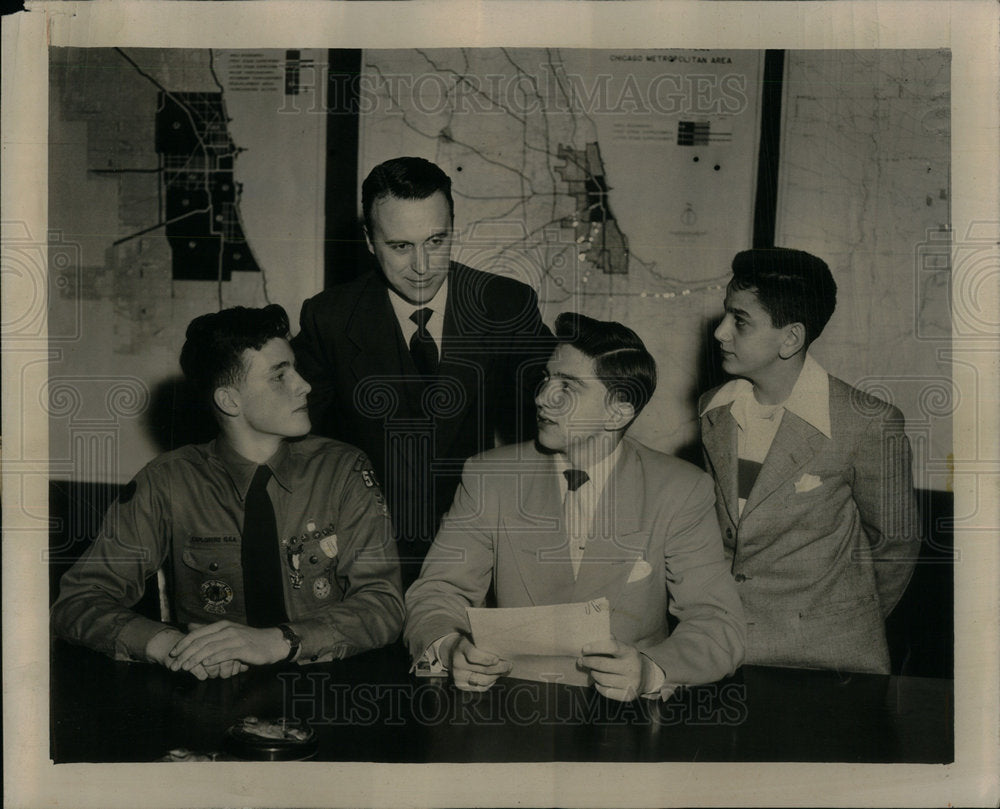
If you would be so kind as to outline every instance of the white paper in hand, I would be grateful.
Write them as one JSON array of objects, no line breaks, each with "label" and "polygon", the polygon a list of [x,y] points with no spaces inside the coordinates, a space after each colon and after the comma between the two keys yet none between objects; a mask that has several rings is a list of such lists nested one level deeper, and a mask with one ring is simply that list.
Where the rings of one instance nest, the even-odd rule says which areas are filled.
[{"label": "white paper in hand", "polygon": [[590,683],[588,672],[577,669],[576,662],[585,644],[610,637],[610,606],[606,598],[591,601],[535,607],[503,608],[467,608],[473,642],[477,648],[493,653],[514,664],[510,677],[549,682],[553,681],[584,686]]}]

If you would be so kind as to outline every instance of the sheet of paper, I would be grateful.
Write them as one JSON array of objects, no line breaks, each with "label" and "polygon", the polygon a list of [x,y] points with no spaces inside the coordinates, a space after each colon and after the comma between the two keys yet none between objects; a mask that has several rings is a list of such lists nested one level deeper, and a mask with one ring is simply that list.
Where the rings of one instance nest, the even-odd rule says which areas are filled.
[{"label": "sheet of paper", "polygon": [[585,643],[610,637],[610,607],[606,598],[591,601],[535,607],[503,608],[469,608],[468,613],[473,640],[476,646],[512,662],[513,666],[510,676],[521,679],[562,683],[585,686],[589,684],[589,674],[576,668],[576,662]]}]

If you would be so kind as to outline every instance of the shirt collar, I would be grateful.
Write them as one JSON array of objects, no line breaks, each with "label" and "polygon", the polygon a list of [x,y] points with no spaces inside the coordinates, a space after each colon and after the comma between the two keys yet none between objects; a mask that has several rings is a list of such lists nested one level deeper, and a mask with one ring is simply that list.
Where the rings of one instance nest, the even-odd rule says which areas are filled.
[{"label": "shirt collar", "polygon": [[[588,482],[592,482],[594,486],[593,490],[595,494],[603,491],[611,472],[621,455],[622,442],[620,442],[613,451],[590,466],[583,467],[583,471],[587,472],[589,478]],[[568,487],[563,471],[572,468],[565,453],[557,453],[555,456],[556,468],[560,478],[560,484],[565,491]]]},{"label": "shirt collar", "polygon": [[699,417],[703,415],[707,412],[716,408],[731,404],[735,401],[752,392],[752,383],[745,379],[741,378],[736,378],[726,383],[719,388],[709,401],[707,405],[700,410]]},{"label": "shirt collar", "polygon": [[784,404],[785,409],[804,420],[828,438],[832,437],[831,433],[829,399],[829,375],[811,355],[807,354],[803,367],[790,395]]},{"label": "shirt collar", "polygon": [[[443,316],[448,294],[448,279],[447,276],[438,291],[431,300],[420,304],[414,304],[404,299],[388,284],[387,288],[390,302],[398,320],[401,324],[411,324],[413,329],[417,328],[410,319],[411,315],[417,310],[429,307],[433,309],[435,316]],[[434,332],[432,326],[428,323],[428,330]]]},{"label": "shirt collar", "polygon": [[[209,453],[219,461],[229,476],[241,500],[244,500],[258,465],[240,455],[224,436],[220,435],[210,443]],[[282,441],[278,449],[266,463],[275,479],[284,489],[291,491],[291,454],[287,441]]]},{"label": "shirt collar", "polygon": [[[782,405],[787,410],[808,423],[828,438],[832,437],[831,432],[829,402],[829,378],[826,372],[812,356],[807,353],[803,366],[790,394]],[[747,379],[734,379],[722,386],[701,411],[699,415],[721,406],[729,405],[753,395],[753,384]]]}]

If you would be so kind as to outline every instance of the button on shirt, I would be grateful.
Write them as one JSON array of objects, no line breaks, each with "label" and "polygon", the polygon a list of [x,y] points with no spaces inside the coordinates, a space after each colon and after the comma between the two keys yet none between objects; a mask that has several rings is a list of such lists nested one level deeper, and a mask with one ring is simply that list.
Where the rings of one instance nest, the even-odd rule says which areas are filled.
[{"label": "button on shirt", "polygon": [[[55,634],[123,660],[143,659],[147,643],[165,625],[132,612],[131,607],[141,598],[146,580],[163,564],[171,566],[173,620],[181,624],[228,619],[245,624],[240,551],[245,499],[257,465],[240,456],[222,437],[208,444],[184,447],[154,459],[127,485],[108,512],[97,540],[61,581],[60,594],[51,614]],[[285,602],[291,626],[303,640],[297,661],[303,663],[344,657],[391,643],[400,631],[403,612],[399,571],[385,502],[368,459],[357,448],[331,440],[309,437],[284,444],[267,463],[273,475],[266,485],[276,516]]]}]

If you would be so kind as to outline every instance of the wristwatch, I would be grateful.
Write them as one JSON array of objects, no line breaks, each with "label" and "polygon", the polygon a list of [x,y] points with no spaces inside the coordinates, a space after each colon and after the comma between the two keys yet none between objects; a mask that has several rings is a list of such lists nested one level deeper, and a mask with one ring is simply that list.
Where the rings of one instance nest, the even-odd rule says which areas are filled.
[{"label": "wristwatch", "polygon": [[285,640],[288,642],[290,647],[288,655],[280,662],[284,663],[293,661],[299,652],[301,645],[301,639],[299,635],[286,624],[281,624],[277,626],[281,631]]}]

